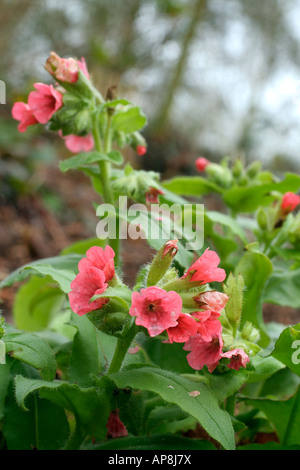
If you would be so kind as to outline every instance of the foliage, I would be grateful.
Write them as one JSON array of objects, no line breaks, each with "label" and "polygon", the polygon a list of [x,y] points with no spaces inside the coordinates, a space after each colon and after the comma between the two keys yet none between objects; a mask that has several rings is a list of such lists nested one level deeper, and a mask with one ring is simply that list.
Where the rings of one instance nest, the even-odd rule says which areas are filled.
[{"label": "foliage", "polygon": [[[299,203],[295,194],[300,188],[300,176],[289,172],[280,182],[271,172],[263,171],[257,163],[245,168],[240,160],[233,162],[226,158],[218,165],[208,162],[204,176],[178,177],[162,182],[159,174],[135,169],[124,161],[123,150],[128,146],[143,154],[147,152],[147,142],[141,133],[148,120],[138,106],[109,92],[105,99],[94,86],[82,62],[51,55],[46,68],[59,84],[64,100],[57,110],[58,97],[51,89],[55,111],[46,101],[47,127],[65,139],[75,136],[77,144],[92,136],[93,148],[74,151],[75,155],[60,162],[60,171],[81,171],[88,176],[106,208],[106,214],[97,212],[100,222],[108,223],[110,214],[118,228],[123,220],[129,228],[138,226],[157,253],[149,265],[141,267],[133,289],[129,288],[122,276],[121,237],[111,236],[83,241],[67,248],[59,256],[33,262],[13,272],[0,284],[0,288],[20,282],[14,305],[14,326],[0,321],[0,396],[1,444],[4,449],[205,449],[251,449],[258,432],[269,432],[276,440],[259,448],[299,448],[299,364],[300,324],[289,326],[264,324],[262,312],[263,302],[298,307],[299,235],[299,218],[294,212]],[[173,237],[166,231],[168,216],[150,218],[150,210],[158,204],[160,198],[169,210],[175,202],[182,211],[187,206],[192,217],[187,232],[180,233],[181,220],[172,221]],[[203,245],[188,244],[192,229],[199,233],[197,205],[205,194],[215,194],[225,210],[200,212],[203,224]],[[133,203],[145,204],[138,217],[126,212],[119,202],[125,195]],[[187,438],[185,432],[198,427],[202,430],[201,439]],[[118,432],[108,425],[112,416],[119,425]],[[196,349],[216,346],[215,359],[211,360],[212,351]],[[13,113],[14,117],[23,122],[29,117]],[[149,223],[155,229],[156,238],[148,228]],[[147,301],[147,316],[143,308]]]}]

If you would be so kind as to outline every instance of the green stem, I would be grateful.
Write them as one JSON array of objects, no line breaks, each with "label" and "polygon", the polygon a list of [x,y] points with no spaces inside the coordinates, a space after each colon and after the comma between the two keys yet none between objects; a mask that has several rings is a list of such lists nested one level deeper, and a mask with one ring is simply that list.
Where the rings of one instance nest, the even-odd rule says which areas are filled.
[{"label": "green stem", "polygon": [[[111,149],[111,114],[108,113],[107,122],[103,144],[100,136],[98,120],[96,115],[94,119],[93,131],[93,135],[95,144],[95,149],[99,152],[109,153]],[[100,174],[100,178],[102,186],[104,202],[115,206],[115,200],[113,192],[111,187],[110,180],[110,167],[111,165],[109,161],[100,161],[99,164]],[[115,253],[115,262],[118,266],[119,262],[119,247],[118,230],[116,239],[110,239],[110,245],[113,249]]]},{"label": "green stem", "polygon": [[119,371],[121,367],[126,354],[136,334],[136,326],[137,325],[133,324],[125,337],[121,338],[118,338],[118,340],[114,355],[110,364],[108,371],[109,374],[111,374]]},{"label": "green stem", "polygon": [[74,431],[70,437],[66,445],[65,446],[64,450],[78,450],[80,447],[86,436],[86,433],[82,427],[79,423],[79,419],[75,416],[76,424],[75,430]]},{"label": "green stem", "polygon": [[[114,197],[113,192],[111,188],[110,181],[110,162],[104,161],[100,161],[99,164],[100,173],[100,177],[103,189],[103,197],[106,203],[113,204],[114,206]],[[108,119],[108,123],[107,127],[109,127],[108,131],[106,130],[105,140],[103,147],[100,135],[98,122],[97,115],[94,120],[93,131],[93,135],[95,146],[96,151],[100,152],[109,153],[111,144],[110,141],[110,119]]]}]

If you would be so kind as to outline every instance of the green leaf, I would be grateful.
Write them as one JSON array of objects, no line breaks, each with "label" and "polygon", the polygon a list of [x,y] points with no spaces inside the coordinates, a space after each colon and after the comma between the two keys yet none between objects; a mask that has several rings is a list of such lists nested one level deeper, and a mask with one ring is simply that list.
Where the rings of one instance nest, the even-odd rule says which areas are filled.
[{"label": "green leaf", "polygon": [[213,223],[219,224],[223,226],[228,230],[234,235],[238,237],[244,244],[248,244],[248,240],[241,226],[235,219],[228,215],[220,212],[214,211],[206,211],[205,214]]},{"label": "green leaf", "polygon": [[43,278],[33,276],[23,285],[19,288],[15,296],[12,312],[14,323],[18,329],[28,331],[37,331],[47,328],[54,317],[61,308],[66,296],[61,291],[61,289],[52,285],[52,280],[47,277]]},{"label": "green leaf", "polygon": [[106,435],[107,430],[106,425],[110,410],[110,397],[113,390],[113,384],[105,379],[102,381],[103,387],[98,389],[92,387],[84,388],[80,387],[76,384],[71,384],[67,382],[59,381],[50,382],[32,379],[18,375],[15,379],[15,394],[18,405],[24,409],[28,409],[27,400],[30,394],[37,391],[40,397],[50,401],[60,407],[73,413],[85,428],[87,432],[98,439],[103,439]]},{"label": "green leaf", "polygon": [[104,247],[105,245],[105,241],[101,240],[97,237],[93,237],[85,240],[81,240],[73,243],[65,248],[61,251],[61,255],[77,254],[81,255],[85,255],[88,249],[94,246]]},{"label": "green leaf", "polygon": [[217,450],[212,443],[206,440],[196,439],[190,439],[174,435],[163,434],[161,435],[154,435],[150,437],[146,436],[134,436],[104,441],[103,443],[88,447],[88,449],[101,450],[126,450],[124,451],[133,450],[179,450]]},{"label": "green leaf", "polygon": [[52,350],[46,341],[40,337],[32,333],[15,332],[17,333],[8,333],[4,335],[2,339],[5,343],[6,347],[6,352],[12,357],[25,363],[30,365],[41,372],[41,377],[47,380],[51,380],[55,377],[56,369],[56,361]]},{"label": "green leaf", "polygon": [[207,375],[209,386],[220,403],[224,402],[224,400],[238,391],[242,386],[246,382],[250,372],[244,369],[240,369],[239,371],[233,370],[228,370],[228,372],[220,374],[211,374]]},{"label": "green leaf", "polygon": [[102,161],[108,161],[114,164],[119,165],[123,163],[123,158],[120,152],[114,150],[108,153],[107,154],[95,151],[83,153],[74,156],[60,162],[59,166],[61,171],[64,172],[71,170],[76,170],[89,165]]},{"label": "green leaf", "polygon": [[147,423],[147,433],[150,434],[154,433],[164,434],[188,431],[196,427],[197,421],[194,417],[190,416],[186,413],[180,408],[175,405],[168,405],[164,406],[157,406],[150,412]]},{"label": "green leaf", "polygon": [[6,401],[6,413],[4,423],[3,433],[5,437],[8,450],[60,450],[68,438],[69,432],[69,425],[64,410],[60,407],[47,400],[41,400],[33,395],[28,398],[28,407],[30,411],[25,411],[18,406],[15,400],[13,387],[10,385],[10,392]]},{"label": "green leaf", "polygon": [[146,125],[147,121],[146,117],[138,106],[134,106],[129,108],[125,110],[119,110],[113,115],[112,124],[114,131],[122,131],[126,133],[132,133],[140,130]]},{"label": "green leaf", "polygon": [[251,383],[265,380],[266,379],[274,374],[280,370],[284,368],[284,364],[278,360],[271,356],[265,357],[258,354],[251,358],[251,364],[254,368],[254,370],[250,372],[249,376],[248,383]]},{"label": "green leaf", "polygon": [[286,400],[278,400],[262,398],[254,399],[245,399],[247,405],[257,408],[265,414],[275,427],[279,437],[280,443],[284,445],[300,445],[300,388],[299,386],[297,393],[292,397]]},{"label": "green leaf", "polygon": [[300,298],[299,294],[300,288],[300,269],[291,270],[283,269],[278,268],[272,275],[267,282],[263,294],[263,301],[267,303],[278,304],[276,305],[287,306],[297,309],[300,308]]},{"label": "green leaf", "polygon": [[6,396],[7,396],[10,378],[10,370],[12,362],[12,361],[8,362],[7,360],[6,364],[1,364],[0,369],[0,420],[2,419],[6,411],[5,406]]},{"label": "green leaf", "polygon": [[75,277],[76,276],[74,272],[61,269],[54,268],[50,265],[44,264],[36,264],[36,265],[29,267],[23,269],[28,270],[32,273],[37,273],[43,276],[51,277],[55,282],[57,282],[62,291],[66,293],[70,292],[71,288],[70,286]]},{"label": "green leaf", "polygon": [[264,254],[256,252],[246,252],[236,267],[235,272],[236,275],[242,274],[245,286],[244,297],[244,301],[241,322],[242,327],[247,320],[260,330],[261,339],[259,343],[262,347],[267,345],[269,340],[265,328],[262,316],[262,295],[265,284],[272,272],[273,268],[271,261]]},{"label": "green leaf", "polygon": [[125,285],[119,285],[121,286],[112,287],[108,287],[103,294],[97,294],[92,297],[91,300],[92,301],[98,298],[106,298],[118,300],[120,303],[126,307],[128,307],[127,303],[128,304],[131,304],[132,291]]},{"label": "green leaf", "polygon": [[49,265],[53,268],[57,270],[62,270],[78,272],[78,264],[82,256],[77,254],[69,254],[69,255],[46,258],[34,261],[23,266],[14,271],[8,276],[0,283],[0,290],[4,287],[10,286],[17,282],[22,281],[32,274],[33,271],[25,268],[33,268],[37,265]]},{"label": "green leaf", "polygon": [[187,196],[201,196],[213,192],[222,193],[222,190],[219,186],[205,178],[198,176],[190,177],[180,176],[163,182],[163,187],[170,191],[180,195]]},{"label": "green leaf", "polygon": [[[118,387],[123,388],[127,386],[138,389],[151,391],[158,394],[169,403],[175,403],[185,411],[198,420],[205,430],[226,449],[235,449],[233,429],[229,415],[224,411],[219,408],[216,398],[204,384],[192,382],[172,372],[152,367],[146,366],[136,369],[132,368],[110,375],[110,378],[115,381]],[[190,396],[189,393],[196,390],[201,393],[195,397]]]},{"label": "green leaf", "polygon": [[72,349],[68,373],[68,380],[72,383],[76,383],[82,387],[87,387],[93,384],[94,378],[102,372],[104,365],[101,360],[101,350],[97,331],[89,319],[85,316],[81,317],[72,312],[71,315],[70,322],[77,330],[73,340]]},{"label": "green leaf", "polygon": [[297,333],[300,334],[300,322],[296,325],[287,327],[283,330],[275,344],[275,347],[271,354],[275,358],[285,365],[290,369],[296,374],[300,377],[300,339],[297,338]]}]

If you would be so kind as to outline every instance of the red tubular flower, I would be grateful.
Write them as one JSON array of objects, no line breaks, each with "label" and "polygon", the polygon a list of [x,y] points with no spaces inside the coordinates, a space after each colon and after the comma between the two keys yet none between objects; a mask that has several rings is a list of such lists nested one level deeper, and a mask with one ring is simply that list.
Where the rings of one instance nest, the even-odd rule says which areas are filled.
[{"label": "red tubular flower", "polygon": [[100,298],[90,302],[90,299],[95,295],[104,293],[107,288],[106,278],[104,272],[95,267],[89,267],[77,275],[71,284],[71,291],[68,293],[71,310],[81,316],[94,310],[100,309],[108,300],[104,298]]},{"label": "red tubular flower", "polygon": [[217,254],[213,251],[209,251],[209,247],[205,251],[192,266],[189,267],[187,271],[182,277],[183,278],[187,277],[188,275],[192,275],[190,279],[191,283],[195,281],[201,284],[205,284],[211,282],[223,282],[226,276],[225,270],[217,267],[220,262],[220,260]]},{"label": "red tubular flower", "polygon": [[209,372],[213,372],[222,357],[222,353],[223,341],[220,333],[214,336],[210,341],[205,341],[200,334],[198,334],[190,338],[186,344],[184,345],[183,349],[187,351],[191,351],[187,356],[187,360],[189,364],[192,368],[196,370],[200,370],[206,365],[208,368]]},{"label": "red tubular flower", "polygon": [[198,327],[196,320],[190,315],[186,313],[181,313],[177,319],[177,326],[173,327],[167,329],[168,338],[170,343],[176,342],[180,343],[185,342],[192,336],[196,335]]},{"label": "red tubular flower", "polygon": [[222,354],[222,357],[229,358],[231,362],[226,366],[232,369],[239,370],[241,366],[245,368],[248,362],[249,362],[249,357],[242,349],[236,348],[234,349]]},{"label": "red tubular flower", "polygon": [[132,316],[136,316],[136,324],[145,327],[151,337],[158,335],[169,328],[174,327],[178,324],[177,320],[181,312],[182,304],[181,296],[172,290],[168,292],[156,286],[152,286],[145,289],[141,289],[141,292],[133,292],[132,297],[132,304],[129,313]]},{"label": "red tubular flower", "polygon": [[205,170],[205,169],[210,163],[210,161],[203,157],[200,157],[196,159],[195,163],[196,169],[200,172],[206,171]]},{"label": "red tubular flower", "polygon": [[122,422],[119,417],[119,410],[117,409],[111,412],[106,425],[107,429],[107,437],[115,438],[126,437],[128,434],[127,430],[125,426]]},{"label": "red tubular flower", "polygon": [[64,139],[66,148],[73,153],[88,152],[90,152],[94,147],[94,140],[92,134],[88,134],[85,136],[80,136],[72,134],[70,134],[66,136],[61,137]]},{"label": "red tubular flower", "polygon": [[300,203],[300,196],[295,194],[291,192],[288,192],[284,194],[281,202],[281,209],[285,215],[293,211]]},{"label": "red tubular flower", "polygon": [[22,133],[26,131],[28,126],[33,125],[38,123],[38,122],[34,115],[32,110],[28,104],[21,102],[15,102],[12,108],[12,117],[16,120],[20,121],[18,128],[19,132],[23,132]]},{"label": "red tubular flower", "polygon": [[197,331],[202,337],[205,341],[211,341],[213,337],[220,334],[222,327],[220,322],[218,318],[221,315],[217,312],[215,312],[208,310],[199,312],[195,312],[192,314],[193,318],[197,320]]},{"label": "red tubular flower", "polygon": [[151,203],[158,204],[159,202],[158,195],[164,195],[164,192],[156,188],[152,187],[150,187],[148,192],[146,194],[146,202],[149,204],[153,204]]},{"label": "red tubular flower", "polygon": [[94,246],[87,250],[86,254],[86,258],[82,258],[79,262],[78,266],[79,272],[86,271],[92,267],[100,269],[104,273],[105,277],[105,282],[109,281],[113,278],[115,274],[114,259],[115,253],[113,249],[108,245],[103,249],[102,247]]},{"label": "red tubular flower", "polygon": [[28,104],[30,107],[34,116],[39,123],[44,124],[48,122],[56,111],[62,107],[63,101],[62,94],[51,85],[49,85],[42,83],[35,83],[34,86],[36,90],[29,93],[28,100]]}]

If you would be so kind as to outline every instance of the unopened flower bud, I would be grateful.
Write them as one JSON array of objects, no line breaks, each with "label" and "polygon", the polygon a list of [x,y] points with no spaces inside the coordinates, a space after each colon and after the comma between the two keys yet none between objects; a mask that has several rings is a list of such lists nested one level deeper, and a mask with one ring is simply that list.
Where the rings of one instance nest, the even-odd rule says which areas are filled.
[{"label": "unopened flower bud", "polygon": [[195,163],[196,169],[200,172],[206,171],[205,170],[206,168],[210,163],[211,162],[204,157],[200,157],[196,159]]},{"label": "unopened flower bud", "polygon": [[153,259],[151,264],[149,270],[147,278],[147,287],[151,286],[155,286],[164,276],[167,272],[171,265],[172,261],[178,250],[177,244],[177,240],[170,240],[165,243],[158,251]]},{"label": "unopened flower bud", "polygon": [[295,210],[296,208],[300,203],[300,196],[291,192],[288,192],[283,195],[280,208],[284,216],[291,212]]},{"label": "unopened flower bud", "polygon": [[257,222],[260,228],[265,231],[266,230],[268,229],[268,216],[265,209],[266,208],[260,207],[257,212],[256,217]]},{"label": "unopened flower bud", "polygon": [[232,174],[230,170],[226,167],[214,163],[210,163],[206,168],[206,172],[212,179],[214,181],[221,186],[226,188],[230,187],[230,186],[232,182]]},{"label": "unopened flower bud", "polygon": [[139,156],[143,156],[147,151],[147,147],[142,145],[138,145],[136,148],[137,153]]},{"label": "unopened flower bud", "polygon": [[88,109],[83,109],[77,113],[74,119],[74,123],[75,133],[79,135],[87,132],[90,131],[91,125],[91,117],[90,113]]},{"label": "unopened flower bud", "polygon": [[243,171],[243,165],[240,159],[237,159],[234,163],[233,167],[232,168],[232,173],[235,178],[239,178],[242,175]]},{"label": "unopened flower bud", "polygon": [[235,328],[239,325],[241,317],[243,301],[243,295],[244,281],[242,275],[234,276],[233,274],[229,274],[227,281],[225,286],[224,284],[224,292],[229,298],[225,307],[226,316],[231,325]]},{"label": "unopened flower bud", "polygon": [[259,161],[254,161],[247,167],[246,172],[247,176],[248,176],[251,178],[255,178],[260,171],[262,166],[261,162]]},{"label": "unopened flower bud", "polygon": [[256,342],[259,338],[260,335],[258,330],[253,326],[253,324],[248,321],[244,324],[242,331],[241,332],[241,337],[246,340],[250,342]]}]

